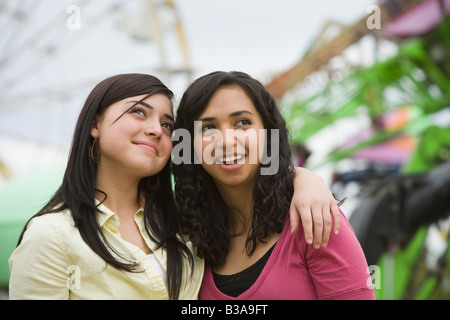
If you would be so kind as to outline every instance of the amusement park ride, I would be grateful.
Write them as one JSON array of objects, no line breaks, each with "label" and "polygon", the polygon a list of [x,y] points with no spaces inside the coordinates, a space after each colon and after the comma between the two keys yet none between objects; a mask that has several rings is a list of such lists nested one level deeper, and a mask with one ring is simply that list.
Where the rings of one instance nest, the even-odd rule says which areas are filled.
[{"label": "amusement park ride", "polygon": [[[340,117],[352,117],[357,108],[364,105],[371,117],[372,127],[368,130],[374,138],[362,142],[365,131],[353,139],[358,140],[363,147],[336,151],[329,158],[330,162],[345,158],[364,159],[366,166],[365,170],[335,173],[338,182],[345,184],[350,182],[359,184],[361,201],[350,217],[350,221],[363,248],[370,266],[369,271],[378,299],[450,299],[450,202],[450,122],[438,126],[430,124],[428,117],[434,114],[435,119],[441,117],[440,111],[444,110],[448,114],[450,81],[448,81],[450,44],[447,40],[450,35],[450,0],[387,0],[380,2],[376,9],[350,26],[340,26],[340,32],[330,39],[323,36],[334,23],[328,22],[320,33],[314,44],[297,64],[273,78],[266,86],[276,99],[283,100],[287,93],[307,87],[308,77],[316,73],[331,73],[335,71],[329,62],[366,36],[372,36],[375,40],[384,39],[396,44],[399,49],[397,56],[385,61],[376,61],[372,67],[350,70],[349,78],[333,82],[331,76],[326,77],[321,89],[315,95],[303,97],[304,101],[287,107],[290,113],[286,120],[295,128],[291,131],[295,143],[302,143],[310,136],[309,132],[317,132]],[[387,89],[394,90],[409,98],[403,105],[384,105]],[[342,96],[350,96],[336,103],[332,98],[320,103],[334,85]],[[316,128],[294,124],[304,116],[304,123],[317,122]],[[369,21],[377,17],[382,28],[370,28]],[[392,129],[388,127],[388,118],[396,118],[397,122]],[[353,92],[343,85],[352,81],[355,88]],[[392,153],[400,151],[402,155],[396,158]],[[333,110],[326,104],[335,105]]]},{"label": "amusement park ride", "polygon": [[[401,41],[401,39],[390,36],[384,33],[378,28],[374,27],[372,28],[368,27],[368,19],[370,19],[370,15],[366,15],[350,26],[344,26],[340,25],[341,31],[338,35],[331,39],[321,39],[321,35],[325,34],[325,31],[336,23],[330,21],[326,23],[317,38],[315,44],[305,55],[299,62],[284,72],[274,77],[266,86],[266,87],[276,99],[281,99],[285,93],[299,84],[308,76],[312,73],[320,70],[326,68],[331,59],[343,53],[346,49],[355,44],[367,35],[371,35],[377,38],[384,37],[394,41]],[[436,1],[422,0],[388,0],[379,2],[379,12],[373,11],[374,19],[380,18],[379,25],[384,26],[388,25],[390,22],[413,15],[415,10],[424,10],[419,6],[430,5]],[[442,7],[449,2],[440,1],[439,3]]]},{"label": "amusement park ride", "polygon": [[[167,80],[169,79],[171,74],[178,73],[187,73],[189,79],[192,72],[190,57],[187,42],[182,24],[176,7],[173,0],[167,0],[156,2],[153,0],[143,0],[144,12],[149,15],[146,20],[149,22],[149,34],[139,36],[140,32],[142,28],[137,28],[129,32],[130,35],[135,38],[142,41],[152,42],[157,46],[160,60],[160,70],[162,73],[161,78]],[[179,46],[179,51],[183,61],[183,65],[179,68],[171,68],[169,63],[166,58],[168,54],[164,39],[167,33],[173,33],[175,36]]]},{"label": "amusement park ride", "polygon": [[[105,23],[110,23],[123,34],[141,44],[144,50],[154,50],[157,56],[151,60],[156,63],[151,67],[165,83],[169,83],[175,77],[183,77],[187,83],[191,81],[192,67],[183,25],[177,8],[173,0],[144,0],[128,1],[114,0],[101,4],[90,1],[80,0],[73,5],[66,6],[61,3],[59,11],[44,8],[49,2],[11,3],[0,1],[0,16],[4,25],[9,25],[4,34],[0,52],[0,86],[4,94],[0,102],[0,111],[21,110],[16,101],[27,99],[57,99],[71,97],[80,88],[92,85],[97,79],[88,78],[76,80],[69,78],[59,82],[57,86],[45,84],[44,78],[40,89],[20,94],[20,99],[15,95],[9,94],[8,89],[19,87],[23,78],[33,73],[37,74],[54,61],[78,45],[87,36],[85,29],[94,32]],[[0,157],[0,178],[7,180],[13,177],[13,170]],[[36,21],[35,15],[40,10],[56,13],[46,20]],[[28,140],[36,141],[37,137],[27,136]],[[81,30],[72,32],[68,29],[79,29]],[[103,7],[91,8],[102,4]],[[14,132],[6,132],[14,136]],[[48,17],[52,13],[46,13]]]}]

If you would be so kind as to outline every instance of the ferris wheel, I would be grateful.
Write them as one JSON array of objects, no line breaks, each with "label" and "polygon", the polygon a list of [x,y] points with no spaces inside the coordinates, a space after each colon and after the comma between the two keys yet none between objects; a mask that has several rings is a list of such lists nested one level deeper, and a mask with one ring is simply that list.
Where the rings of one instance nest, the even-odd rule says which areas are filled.
[{"label": "ferris wheel", "polygon": [[[74,71],[60,72],[60,69],[69,69],[71,61],[67,62],[61,67],[61,61],[75,51],[82,52],[76,57],[71,59],[88,60],[91,54],[86,43],[88,38],[103,44],[103,31],[112,29],[111,34],[127,41],[125,46],[138,47],[132,51],[142,57],[135,68],[157,75],[163,82],[170,85],[171,80],[176,77],[188,84],[191,79],[192,69],[188,46],[182,21],[174,0],[135,0],[127,1],[119,0],[98,2],[85,0],[48,0],[36,1],[32,0],[14,1],[0,0],[0,25],[3,31],[0,37],[0,137],[12,136],[42,144],[48,143],[38,133],[28,134],[23,130],[17,130],[7,123],[1,121],[14,114],[26,117],[31,106],[47,112],[53,104],[61,104],[80,94],[80,90],[86,90],[105,77],[105,71],[97,71],[91,67]],[[7,159],[0,152],[0,176],[3,180],[11,178],[13,174]],[[128,72],[125,66],[118,71]]]}]

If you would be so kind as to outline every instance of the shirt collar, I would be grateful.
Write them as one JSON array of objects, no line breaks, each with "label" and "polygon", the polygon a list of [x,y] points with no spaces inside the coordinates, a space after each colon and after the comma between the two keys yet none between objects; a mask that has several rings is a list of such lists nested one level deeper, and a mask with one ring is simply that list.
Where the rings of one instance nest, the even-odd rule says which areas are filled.
[{"label": "shirt collar", "polygon": [[[113,211],[112,211],[107,207],[95,198],[95,203],[99,211],[97,211],[97,220],[100,227],[102,227],[109,221],[111,221],[118,229],[119,222],[118,218]],[[135,213],[135,217],[138,216],[142,216],[144,210],[145,209],[141,206],[139,210]]]},{"label": "shirt collar", "polygon": [[[119,232],[119,220],[115,213],[99,201],[95,198],[95,202],[99,211],[97,211],[97,220],[100,228],[106,228],[114,232]],[[157,257],[159,261],[164,261],[163,254],[163,250],[160,250],[161,248],[157,246],[157,244],[152,241],[149,235],[145,230],[144,215],[144,208],[141,202],[141,208],[134,214],[134,219],[138,226],[140,230],[142,236],[147,245],[153,252]]]}]

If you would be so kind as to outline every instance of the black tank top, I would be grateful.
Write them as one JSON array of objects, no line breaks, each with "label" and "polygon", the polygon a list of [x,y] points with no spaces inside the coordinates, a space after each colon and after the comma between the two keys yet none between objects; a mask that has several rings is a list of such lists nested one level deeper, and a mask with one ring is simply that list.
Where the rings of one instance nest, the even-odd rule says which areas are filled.
[{"label": "black tank top", "polygon": [[216,286],[221,292],[229,296],[236,297],[238,296],[250,288],[256,281],[261,273],[269,258],[271,253],[275,246],[276,242],[259,260],[249,267],[235,274],[229,275],[221,275],[216,273],[212,270],[213,279]]}]

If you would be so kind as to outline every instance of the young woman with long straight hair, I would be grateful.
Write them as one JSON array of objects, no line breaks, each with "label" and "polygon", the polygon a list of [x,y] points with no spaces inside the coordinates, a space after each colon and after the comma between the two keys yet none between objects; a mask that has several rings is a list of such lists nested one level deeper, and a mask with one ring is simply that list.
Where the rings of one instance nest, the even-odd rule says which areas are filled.
[{"label": "young woman with long straight hair", "polygon": [[[72,146],[62,184],[53,197],[28,223],[19,240],[19,245],[10,259],[11,276],[9,289],[11,298],[45,299],[196,299],[204,263],[194,257],[192,245],[180,237],[180,218],[173,198],[170,172],[171,136],[173,129],[172,92],[154,76],[140,74],[124,74],[111,77],[99,83],[90,93],[80,114],[75,130]],[[160,271],[166,277],[167,287],[160,275]],[[145,200],[145,207],[140,206]]]},{"label": "young woman with long straight hair", "polygon": [[[192,244],[181,232],[181,217],[174,199],[171,175],[172,132],[174,124],[172,103],[173,93],[155,77],[143,74],[120,74],[106,79],[98,84],[89,95],[82,109],[77,122],[67,165],[61,186],[50,200],[26,225],[20,237],[18,246],[10,258],[11,273],[9,291],[11,299],[197,299],[203,275],[204,261],[196,255]],[[309,190],[309,183],[317,183],[312,193],[299,197],[299,210],[310,220],[314,217],[325,220],[332,215],[330,201],[315,201],[314,194],[332,194],[312,173],[304,172],[297,186],[301,190],[304,185]],[[314,228],[315,235],[322,241],[328,237],[330,226],[317,228],[317,223]],[[313,206],[308,206],[308,198]]]},{"label": "young woman with long straight hair", "polygon": [[[274,100],[261,83],[243,72],[214,72],[196,80],[186,90],[180,102],[175,123],[175,128],[184,128],[197,137],[191,145],[192,164],[184,163],[173,166],[176,183],[176,199],[186,224],[186,232],[190,235],[200,257],[204,258],[207,264],[199,299],[373,299],[374,295],[364,254],[346,218],[342,215],[339,236],[331,234],[327,248],[316,250],[307,245],[301,229],[297,235],[291,235],[289,218],[290,202],[294,192],[293,183],[295,172],[292,161],[288,130]],[[262,174],[267,166],[264,156],[275,152],[279,160],[278,170],[270,174]],[[257,160],[252,162],[252,148],[256,147]],[[246,134],[229,135],[228,130],[239,131]]]}]

